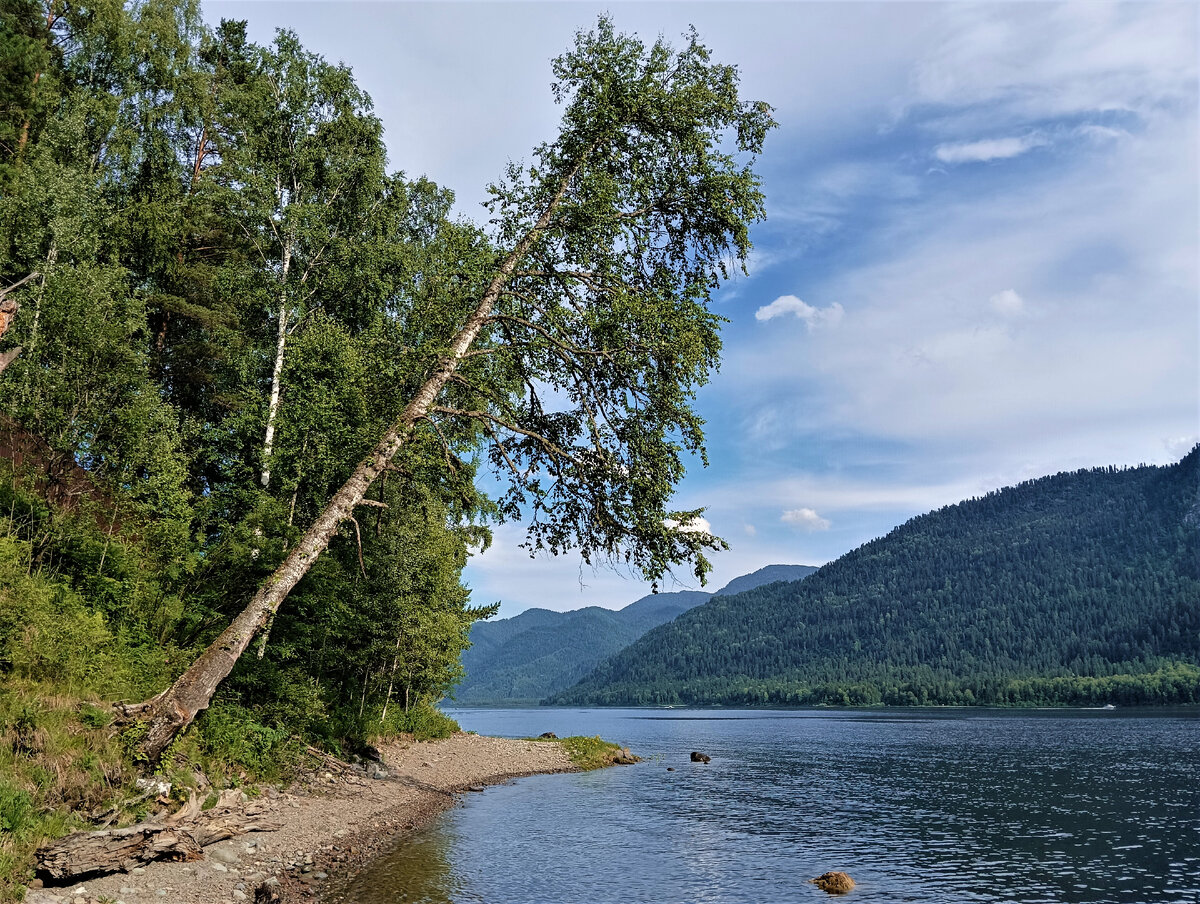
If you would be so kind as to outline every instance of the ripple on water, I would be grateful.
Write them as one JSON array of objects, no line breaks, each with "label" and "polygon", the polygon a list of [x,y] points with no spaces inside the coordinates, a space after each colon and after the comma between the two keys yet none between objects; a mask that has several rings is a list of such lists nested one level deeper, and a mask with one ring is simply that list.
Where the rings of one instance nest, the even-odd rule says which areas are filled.
[{"label": "ripple on water", "polygon": [[[1138,714],[1002,713],[946,718],[940,714],[736,713],[544,710],[458,712],[463,728],[510,736],[600,733],[657,759],[639,766],[584,775],[534,777],[477,795],[360,877],[347,899],[356,903],[561,901],[732,904],[736,902],[824,902],[827,898],[806,880],[829,869],[845,869],[857,879],[853,904],[1049,902],[1056,904],[1161,904],[1198,900],[1200,790],[1193,778],[1200,773],[1196,712],[1142,719]],[[712,754],[709,766],[686,762],[692,748]]]}]

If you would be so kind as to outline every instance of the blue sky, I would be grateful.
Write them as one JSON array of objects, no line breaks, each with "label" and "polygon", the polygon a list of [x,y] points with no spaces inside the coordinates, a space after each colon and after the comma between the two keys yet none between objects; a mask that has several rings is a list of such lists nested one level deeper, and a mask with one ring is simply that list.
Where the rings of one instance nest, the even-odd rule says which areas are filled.
[{"label": "blue sky", "polygon": [[[723,367],[697,401],[708,422],[710,469],[692,468],[680,491],[680,507],[708,506],[707,520],[733,547],[716,558],[711,589],[770,562],[822,564],[922,512],[1022,480],[1079,467],[1175,462],[1200,438],[1200,161],[1197,134],[1200,5],[1192,3],[607,3],[208,2],[207,18],[246,18],[254,39],[268,41],[277,26],[294,29],[308,48],[351,65],[384,121],[392,166],[455,189],[462,214],[479,220],[485,185],[555,131],[549,62],[606,9],[621,30],[676,38],[692,23],[719,60],[739,65],[744,96],[770,102],[780,123],[761,162],[769,218],[755,230],[751,272],[718,292],[714,308],[727,318]],[[582,567],[576,556],[530,560],[519,547],[520,526],[506,525],[466,572],[477,602],[501,601],[504,617],[531,607],[623,606],[649,589],[627,575]]]}]

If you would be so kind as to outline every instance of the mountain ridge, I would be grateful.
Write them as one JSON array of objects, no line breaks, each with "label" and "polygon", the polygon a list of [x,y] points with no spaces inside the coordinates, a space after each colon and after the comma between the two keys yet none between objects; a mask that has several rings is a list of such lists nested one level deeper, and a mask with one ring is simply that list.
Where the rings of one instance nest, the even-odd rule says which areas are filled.
[{"label": "mountain ridge", "polygon": [[672,591],[646,595],[617,610],[591,606],[562,613],[534,607],[508,619],[474,623],[470,635],[472,646],[463,653],[462,662],[467,676],[454,694],[456,702],[467,705],[490,703],[535,703],[583,678],[599,662],[638,639],[647,631],[720,594],[733,586],[758,586],[765,580],[778,580],[780,575],[799,580],[816,570],[816,566],[792,565],[769,565],[750,574],[738,577],[715,593],[694,590]]},{"label": "mountain ridge", "polygon": [[1195,516],[1200,454],[1199,446],[1180,462],[1166,467],[1098,468],[1043,477],[923,514],[830,563],[802,584],[765,586],[730,597],[718,597],[647,634],[605,662],[581,683],[547,701],[567,705],[700,704],[1011,704],[1200,702],[1200,546]]}]

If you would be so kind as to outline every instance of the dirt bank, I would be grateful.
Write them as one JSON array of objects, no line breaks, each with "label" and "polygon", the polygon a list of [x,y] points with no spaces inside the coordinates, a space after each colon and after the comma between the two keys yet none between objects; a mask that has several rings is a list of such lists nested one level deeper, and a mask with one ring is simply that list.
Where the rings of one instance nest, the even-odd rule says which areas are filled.
[{"label": "dirt bank", "polygon": [[226,904],[253,900],[255,887],[271,878],[277,879],[285,902],[302,902],[318,898],[323,881],[331,875],[349,872],[400,836],[414,831],[438,813],[454,804],[460,791],[525,775],[575,771],[568,756],[558,743],[522,741],[459,734],[442,741],[395,745],[383,749],[383,768],[371,767],[366,774],[354,770],[317,772],[306,784],[283,791],[268,790],[261,796],[269,812],[263,817],[283,825],[275,831],[242,835],[204,848],[205,859],[191,862],[158,862],[133,870],[59,888],[30,889],[26,904],[156,904]]}]

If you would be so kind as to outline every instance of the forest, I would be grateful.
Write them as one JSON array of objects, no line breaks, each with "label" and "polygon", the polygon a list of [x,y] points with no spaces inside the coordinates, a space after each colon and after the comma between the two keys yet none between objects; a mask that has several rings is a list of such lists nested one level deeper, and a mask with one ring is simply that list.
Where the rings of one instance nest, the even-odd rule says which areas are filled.
[{"label": "forest", "polygon": [[797,580],[816,570],[814,566],[790,565],[767,565],[751,574],[739,576],[715,593],[688,590],[650,594],[616,610],[593,606],[561,612],[538,608],[527,609],[513,618],[476,622],[469,631],[471,644],[461,659],[466,676],[454,692],[455,700],[461,704],[498,706],[535,704],[544,698],[572,686],[602,662],[651,630],[715,596],[726,595],[781,580]]},{"label": "forest", "polygon": [[801,582],[778,583],[712,601],[651,632],[549,702],[573,705],[693,704],[698,705],[1123,705],[1200,703],[1200,560],[1198,556],[1200,452],[1199,446],[1177,464],[1168,467],[1100,468],[1040,478],[922,515],[830,563]]},{"label": "forest", "polygon": [[390,167],[381,123],[349,66],[327,62],[283,29],[267,45],[249,41],[244,21],[208,26],[194,0],[4,0],[0,39],[0,768],[0,885],[34,836],[54,833],[116,794],[137,771],[199,764],[245,781],[280,773],[309,744],[344,755],[397,731],[429,736],[453,727],[434,706],[456,685],[470,624],[496,611],[461,582],[466,557],[487,547],[494,523],[523,521],[530,552],[577,548],[589,563],[617,562],[655,582],[678,566],[702,577],[719,538],[680,528],[699,515],[670,504],[688,456],[704,457],[702,423],[691,402],[718,362],[720,318],[708,310],[711,292],[745,260],[764,201],[753,165],[773,124],[769,104],[739,98],[737,69],[714,61],[695,33],[646,45],[601,18],[552,63],[550,97],[562,110],[559,135],[497,173],[482,225],[452,214],[452,191]]}]

